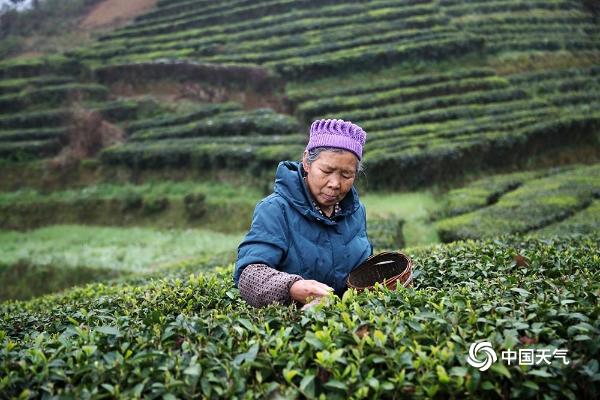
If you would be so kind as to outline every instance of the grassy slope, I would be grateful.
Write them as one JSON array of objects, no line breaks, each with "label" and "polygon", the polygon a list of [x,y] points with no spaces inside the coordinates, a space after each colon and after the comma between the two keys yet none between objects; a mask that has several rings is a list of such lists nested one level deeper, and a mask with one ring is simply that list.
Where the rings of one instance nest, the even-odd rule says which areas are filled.
[{"label": "grassy slope", "polygon": [[235,256],[235,249],[242,238],[242,234],[223,234],[212,231],[195,229],[179,230],[162,230],[143,228],[112,228],[93,226],[54,226],[24,233],[12,231],[0,231],[0,301],[11,299],[25,299],[87,283],[132,275],[141,276],[156,272],[167,266],[186,259],[200,258],[208,254],[213,255],[220,254],[223,260],[229,260]]}]

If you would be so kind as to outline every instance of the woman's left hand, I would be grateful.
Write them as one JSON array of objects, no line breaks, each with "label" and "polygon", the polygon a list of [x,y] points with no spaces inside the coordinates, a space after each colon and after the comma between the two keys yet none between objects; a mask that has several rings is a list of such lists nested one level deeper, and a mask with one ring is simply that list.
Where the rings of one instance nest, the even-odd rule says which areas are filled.
[{"label": "woman's left hand", "polygon": [[303,279],[296,282],[291,286],[290,291],[290,296],[292,299],[304,304],[308,303],[314,299],[318,299],[327,295],[335,289],[315,280],[309,280]]},{"label": "woman's left hand", "polygon": [[304,311],[310,308],[315,306],[321,302],[326,298],[324,297],[319,297],[321,298],[317,298],[307,303],[302,306],[301,311]]}]

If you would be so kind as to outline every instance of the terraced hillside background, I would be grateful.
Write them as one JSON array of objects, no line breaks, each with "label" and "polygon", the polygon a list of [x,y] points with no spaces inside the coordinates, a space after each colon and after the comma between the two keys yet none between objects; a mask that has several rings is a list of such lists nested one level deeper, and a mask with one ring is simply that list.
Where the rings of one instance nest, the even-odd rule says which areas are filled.
[{"label": "terraced hillside background", "polygon": [[[321,398],[598,398],[600,388],[600,5],[589,0],[408,0],[404,1],[222,0],[42,0],[28,11],[0,10],[0,398]],[[301,158],[312,120],[321,118],[349,119],[366,129],[365,172],[355,182],[367,210],[368,232],[376,251],[401,250],[414,259],[415,281],[413,288],[347,294],[302,313],[293,305],[251,309],[232,286],[231,275],[237,247],[249,225],[256,202],[271,192],[277,162]],[[487,339],[496,350],[568,349],[569,361],[527,366],[498,362],[484,372],[466,363],[470,343]]]},{"label": "terraced hillside background", "polygon": [[[466,2],[418,1],[323,2],[285,1],[203,3],[198,1],[162,2],[121,29],[105,33],[86,47],[65,51],[64,56],[4,62],[0,67],[3,113],[0,119],[3,158],[54,155],[65,143],[72,116],[61,106],[74,98],[121,128],[126,144],[105,149],[101,157],[102,163],[140,168],[183,167],[190,168],[271,171],[279,158],[298,157],[306,136],[305,128],[314,118],[335,117],[359,121],[370,134],[365,157],[370,166],[372,187],[406,188],[426,185],[484,168],[522,166],[549,153],[554,158],[566,148],[591,146],[597,142],[598,76],[598,26],[594,8],[582,1],[522,1]],[[144,113],[136,95],[162,91],[176,97],[210,102],[237,101],[248,115],[231,113],[235,107],[174,111],[171,104],[156,104]],[[261,107],[273,109],[275,114],[260,112]],[[31,131],[32,124],[44,131]]]}]

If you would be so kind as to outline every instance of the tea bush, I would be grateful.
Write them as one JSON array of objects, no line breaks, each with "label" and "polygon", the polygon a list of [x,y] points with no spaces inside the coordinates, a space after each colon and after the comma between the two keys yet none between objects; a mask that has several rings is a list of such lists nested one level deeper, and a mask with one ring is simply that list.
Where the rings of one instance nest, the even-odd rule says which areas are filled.
[{"label": "tea bush", "polygon": [[505,194],[516,189],[529,181],[539,178],[552,175],[569,169],[571,167],[564,167],[546,170],[528,171],[524,172],[496,175],[480,179],[461,188],[451,190],[444,197],[444,209],[439,213],[448,217],[463,214],[495,203]]},{"label": "tea bush", "polygon": [[[575,214],[577,222],[572,228],[580,227],[585,231],[597,229],[595,216],[586,221],[576,215],[584,209],[587,215],[592,214],[596,208],[588,209],[594,199],[600,196],[600,164],[567,169],[561,172],[549,171],[541,175],[534,173],[529,176],[517,175],[516,179],[525,178],[525,182],[517,188],[500,197],[496,203],[474,211],[438,221],[437,227],[441,240],[448,241],[470,238],[490,237],[505,233],[524,233],[538,230],[547,226],[567,219]],[[500,183],[508,183],[511,179],[511,175],[500,178]],[[574,233],[579,231],[562,231]],[[587,228],[582,227],[587,224]]]},{"label": "tea bush", "polygon": [[140,141],[197,137],[214,136],[228,137],[234,136],[277,135],[296,133],[298,129],[297,121],[289,116],[278,114],[269,109],[260,109],[251,111],[227,111],[211,116],[192,121],[185,124],[179,123],[157,128],[137,131],[130,137],[134,141]]},{"label": "tea bush", "polygon": [[164,182],[149,181],[141,185],[101,183],[77,188],[50,191],[23,188],[16,191],[0,193],[0,228],[9,229],[30,229],[55,224],[83,224],[117,226],[144,226],[178,228],[205,226],[210,226],[212,230],[231,232],[246,229],[251,219],[252,212],[256,203],[261,198],[262,192],[254,186],[229,183],[184,181],[180,182],[165,181]]},{"label": "tea bush", "polygon": [[[254,309],[246,304],[232,287],[231,266],[213,273],[194,273],[206,263],[188,264],[184,270],[159,279],[140,278],[110,285],[97,284],[26,302],[0,303],[0,391],[7,397],[34,398],[55,396],[85,398],[117,397],[138,398],[182,397],[225,398],[283,397],[330,398],[394,398],[413,397],[538,398],[542,397],[591,398],[599,396],[600,308],[600,252],[598,236],[545,240],[522,240],[517,238],[459,243],[411,251],[417,273],[413,288],[390,291],[383,288],[367,293],[348,292],[341,298],[334,298],[303,313],[294,305]],[[499,360],[487,371],[479,371],[465,362],[471,342],[488,339],[496,352],[523,349],[566,349],[568,366],[556,358],[549,364],[526,366]]]},{"label": "tea bush", "polygon": [[276,71],[286,78],[305,80],[325,75],[336,75],[349,70],[367,70],[406,61],[420,62],[430,59],[438,61],[475,51],[493,54],[508,51],[524,52],[597,49],[598,28],[591,13],[581,4],[568,1],[548,2],[534,1],[495,2],[488,4],[480,1],[458,4],[441,1],[415,1],[399,3],[385,0],[362,2],[347,2],[329,1],[320,3],[289,1],[277,1],[257,5],[241,0],[229,2],[225,5],[187,2],[183,4],[161,4],[128,26],[101,37],[99,43],[73,53],[84,59],[111,64],[121,64],[158,59],[197,59],[216,64],[262,64]]},{"label": "tea bush", "polygon": [[369,240],[375,249],[386,249],[388,250],[397,251],[405,246],[405,242],[402,230],[404,224],[404,220],[392,216],[385,218],[374,218],[368,219],[368,234]]},{"label": "tea bush", "polygon": [[0,81],[0,95],[19,93],[27,88],[35,88],[72,83],[75,81],[73,77],[65,76],[54,76],[50,75],[50,76],[16,79],[6,79]]},{"label": "tea bush", "polygon": [[[106,150],[101,157],[105,165],[143,169],[173,167],[249,169],[254,173],[271,172],[281,156],[297,158],[307,134],[282,139],[276,136],[304,131],[313,118],[341,118],[358,122],[369,134],[364,156],[372,175],[371,188],[410,189],[453,179],[457,172],[509,166],[522,166],[533,154],[541,156],[559,149],[564,152],[596,149],[600,99],[600,70],[597,65],[600,30],[589,7],[574,1],[473,1],[417,0],[399,3],[391,0],[358,1],[309,1],[279,0],[258,4],[243,0],[231,0],[224,4],[189,1],[160,3],[128,25],[105,34],[90,44],[61,56],[0,63],[0,103],[14,110],[12,115],[0,118],[0,128],[13,132],[34,127],[52,128],[65,127],[65,114],[57,110],[22,110],[21,104],[66,97],[70,91],[54,89],[82,84],[83,78],[102,83],[119,81],[145,85],[156,80],[207,85],[228,99],[243,98],[247,105],[255,103],[255,94],[277,109],[295,115],[300,121],[274,113],[259,116],[260,111],[243,111],[236,105],[200,105],[199,110],[143,116],[130,107],[114,111],[121,115],[108,120],[122,124],[132,142]],[[101,86],[80,91],[94,98],[102,98]],[[530,66],[533,55],[549,63]],[[33,150],[16,158],[37,157]],[[214,142],[227,143],[215,149]],[[70,82],[51,81],[63,77]]]},{"label": "tea bush", "polygon": [[0,96],[0,106],[3,110],[3,113],[20,111],[25,108],[36,106],[57,107],[69,101],[84,100],[92,100],[101,101],[106,99],[108,90],[103,85],[93,84],[67,83],[68,84],[53,85],[29,90],[25,90],[20,93],[10,94]]},{"label": "tea bush", "polygon": [[0,131],[0,142],[21,141],[39,140],[50,139],[60,139],[66,137],[66,129],[62,127],[56,128],[34,129],[12,130],[8,130]]},{"label": "tea bush", "polygon": [[21,79],[37,77],[41,75],[73,75],[77,76],[84,72],[81,62],[75,59],[61,55],[53,55],[51,56],[45,56],[29,58],[13,59],[0,62],[0,79]]},{"label": "tea bush", "polygon": [[594,200],[590,206],[570,217],[557,223],[549,225],[531,234],[534,236],[547,237],[554,235],[564,235],[565,233],[576,232],[585,234],[597,232],[600,225],[600,201]]},{"label": "tea bush", "polygon": [[[43,104],[49,100],[63,101],[71,96],[77,98],[84,99],[88,97],[93,98],[97,95],[101,98],[106,94],[106,88],[99,85],[69,85],[57,87],[46,87],[34,92],[32,104],[25,105],[15,99],[14,95],[1,96],[12,105],[0,114],[0,160],[20,161],[44,158],[56,155],[68,142],[67,132],[71,125],[75,107],[60,102],[53,105]],[[97,112],[105,119],[114,123],[137,117],[142,108],[139,102],[128,100],[112,100],[99,103],[88,101],[78,104],[77,109],[85,109]],[[12,107],[18,107],[19,112],[9,113]]]},{"label": "tea bush", "polygon": [[227,102],[229,103],[213,104],[205,104],[194,107],[195,109],[192,111],[175,115],[168,113],[156,117],[138,120],[128,124],[127,131],[130,135],[136,131],[147,130],[160,127],[165,127],[193,122],[199,119],[209,117],[213,115],[229,111],[237,111],[241,109],[241,105],[233,102]]}]

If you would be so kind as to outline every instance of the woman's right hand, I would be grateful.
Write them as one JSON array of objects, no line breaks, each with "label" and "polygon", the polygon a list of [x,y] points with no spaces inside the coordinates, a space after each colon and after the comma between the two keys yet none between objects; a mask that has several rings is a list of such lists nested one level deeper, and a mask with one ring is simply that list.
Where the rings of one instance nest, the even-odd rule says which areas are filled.
[{"label": "woman's right hand", "polygon": [[322,283],[315,280],[307,280],[303,279],[295,282],[290,289],[290,297],[295,300],[303,304],[305,304],[316,299],[326,296],[334,290],[334,289]]}]

